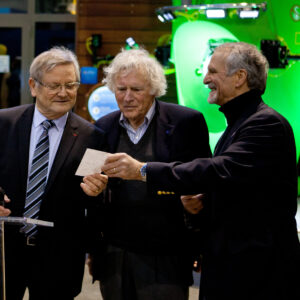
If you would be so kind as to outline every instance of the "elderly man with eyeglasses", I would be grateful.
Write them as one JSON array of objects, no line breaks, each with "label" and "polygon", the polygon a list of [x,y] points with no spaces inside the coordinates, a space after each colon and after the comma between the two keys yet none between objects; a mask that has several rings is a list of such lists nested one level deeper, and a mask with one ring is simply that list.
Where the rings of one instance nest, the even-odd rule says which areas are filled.
[{"label": "elderly man with eyeglasses", "polygon": [[8,300],[21,300],[27,287],[31,300],[73,299],[80,293],[83,275],[87,240],[85,228],[86,224],[85,216],[88,209],[93,209],[98,200],[96,196],[106,185],[107,177],[97,173],[83,178],[74,175],[86,148],[101,149],[104,141],[102,131],[98,129],[72,112],[75,103],[80,80],[79,64],[74,53],[62,47],[55,47],[37,56],[31,64],[29,86],[36,103],[0,110],[0,184],[4,189],[10,201],[6,197],[5,210],[1,207],[2,215],[21,216],[54,222],[54,228],[27,226],[6,226],[5,239],[6,249],[6,291]]}]

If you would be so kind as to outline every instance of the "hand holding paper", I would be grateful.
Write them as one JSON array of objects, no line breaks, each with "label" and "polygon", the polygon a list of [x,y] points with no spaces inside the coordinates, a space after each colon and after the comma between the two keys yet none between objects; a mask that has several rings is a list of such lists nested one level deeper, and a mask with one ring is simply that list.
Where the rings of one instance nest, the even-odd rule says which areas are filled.
[{"label": "hand holding paper", "polygon": [[121,178],[127,180],[141,180],[143,179],[140,173],[140,168],[145,164],[142,162],[140,162],[132,157],[125,153],[117,153],[113,154],[109,154],[106,160],[104,165],[102,167],[102,171],[107,175],[110,177],[116,177]]},{"label": "hand holding paper", "polygon": [[109,176],[98,173],[97,173],[90,175],[86,176],[83,178],[83,182],[80,185],[84,192],[89,196],[98,196],[106,187],[108,181],[108,177]]},{"label": "hand holding paper", "polygon": [[84,176],[83,181],[80,185],[83,190],[87,195],[92,196],[98,196],[106,187],[108,181],[108,177],[106,175],[100,174],[102,170],[101,170],[107,157],[110,154],[108,153],[88,148],[85,153],[77,170],[75,174],[79,176]]},{"label": "hand holding paper", "polygon": [[77,170],[75,174],[75,175],[80,176],[84,176],[91,175],[97,173],[101,173],[104,163],[109,154],[109,153],[92,149],[88,148],[87,148],[85,153]]},{"label": "hand holding paper", "polygon": [[4,207],[6,202],[7,203],[11,201],[10,200],[7,196],[2,188],[0,186],[0,216],[6,216],[10,215],[11,211],[8,209]]}]

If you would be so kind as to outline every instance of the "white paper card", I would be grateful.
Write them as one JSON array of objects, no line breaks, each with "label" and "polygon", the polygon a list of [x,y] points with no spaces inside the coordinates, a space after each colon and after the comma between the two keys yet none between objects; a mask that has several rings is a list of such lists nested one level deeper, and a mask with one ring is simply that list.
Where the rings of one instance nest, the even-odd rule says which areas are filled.
[{"label": "white paper card", "polygon": [[85,153],[75,174],[75,175],[80,176],[84,176],[91,175],[95,173],[100,173],[105,161],[109,153],[92,149],[88,148],[87,148]]}]

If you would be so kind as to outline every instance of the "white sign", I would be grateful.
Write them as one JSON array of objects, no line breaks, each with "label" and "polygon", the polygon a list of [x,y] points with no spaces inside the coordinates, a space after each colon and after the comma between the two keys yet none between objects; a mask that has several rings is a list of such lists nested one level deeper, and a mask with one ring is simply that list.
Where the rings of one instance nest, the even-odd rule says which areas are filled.
[{"label": "white sign", "polygon": [[0,73],[6,73],[10,72],[10,56],[8,55],[0,55]]}]

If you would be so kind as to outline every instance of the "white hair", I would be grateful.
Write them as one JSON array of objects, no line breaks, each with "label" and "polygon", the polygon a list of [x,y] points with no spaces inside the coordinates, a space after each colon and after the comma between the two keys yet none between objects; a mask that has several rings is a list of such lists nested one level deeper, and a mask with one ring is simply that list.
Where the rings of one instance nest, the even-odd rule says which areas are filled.
[{"label": "white hair", "polygon": [[149,82],[151,89],[151,94],[157,97],[165,95],[167,87],[166,79],[165,77],[163,68],[159,62],[155,58],[151,57],[148,52],[144,49],[132,49],[128,50],[122,49],[120,53],[116,56],[108,67],[104,68],[104,73],[105,77],[102,82],[105,83],[112,92],[115,92],[115,84],[116,76],[122,72],[122,74],[127,74],[133,71],[137,71]]}]

